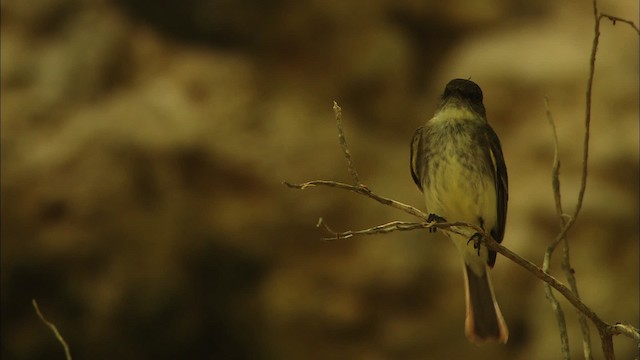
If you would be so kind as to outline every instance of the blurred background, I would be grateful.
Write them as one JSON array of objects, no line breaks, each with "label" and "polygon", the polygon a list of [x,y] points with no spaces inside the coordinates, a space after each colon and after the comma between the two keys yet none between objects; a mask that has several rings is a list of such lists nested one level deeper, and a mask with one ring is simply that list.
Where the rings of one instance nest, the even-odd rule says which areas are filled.
[{"label": "blurred background", "polygon": [[[324,179],[351,182],[337,139],[332,100],[343,106],[345,132],[362,181],[375,192],[424,209],[423,201],[409,173],[409,144],[415,129],[431,116],[443,87],[451,78],[471,78],[483,88],[489,121],[501,138],[510,177],[510,200],[505,245],[538,265],[559,228],[551,190],[553,139],[542,99],[547,96],[559,130],[564,210],[572,213],[579,188],[586,85],[594,25],[590,1],[382,1],[76,0],[1,0],[1,173],[1,356],[5,359],[63,359],[63,350],[32,309],[31,298],[37,299],[45,316],[57,325],[77,359],[560,359],[559,333],[540,281],[500,256],[492,275],[496,295],[511,333],[508,345],[472,345],[464,338],[464,299],[461,263],[452,245],[441,235],[418,231],[324,243],[315,224],[320,216],[335,230],[361,229],[389,221],[414,219],[365,198],[331,188],[287,189],[280,183]],[[638,325],[638,115],[638,35],[625,24],[603,21],[594,87],[588,185],[582,214],[570,234],[572,261],[584,302],[608,322],[626,321]],[[638,22],[638,1],[600,1],[600,11]],[[563,300],[570,333],[572,357],[582,357],[575,311]],[[614,339],[618,359],[635,358],[638,344],[624,337]],[[592,326],[593,353],[601,357],[599,337]],[[564,281],[557,252],[553,260],[553,274]]]}]

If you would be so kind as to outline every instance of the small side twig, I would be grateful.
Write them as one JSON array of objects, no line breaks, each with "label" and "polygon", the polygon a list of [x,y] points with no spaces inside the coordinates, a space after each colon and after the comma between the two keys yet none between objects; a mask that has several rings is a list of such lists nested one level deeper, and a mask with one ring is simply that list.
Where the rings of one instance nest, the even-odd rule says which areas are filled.
[{"label": "small side twig", "polygon": [[333,103],[333,108],[337,125],[339,141],[348,166],[348,170],[354,181],[355,185],[359,186],[363,186],[360,181],[358,173],[353,163],[352,157],[348,147],[342,126],[342,110],[335,100]]},{"label": "small side twig", "polygon": [[325,227],[323,228],[333,236],[323,238],[323,240],[332,240],[347,239],[359,235],[375,235],[389,233],[395,231],[409,231],[417,229],[432,228],[436,223],[418,223],[410,222],[394,221],[362,230],[351,230],[343,232],[338,232],[334,231],[324,222],[323,218],[320,217],[316,227]]},{"label": "small side twig", "polygon": [[384,205],[390,206],[423,220],[427,220],[427,215],[416,208],[399,202],[392,199],[381,196],[374,193],[367,187],[363,185],[351,185],[334,181],[322,180],[316,180],[298,184],[290,183],[286,181],[281,182],[289,188],[304,189],[316,186],[325,186],[338,188],[360,194],[368,197]]},{"label": "small side twig", "polygon": [[615,335],[622,334],[635,340],[640,343],[640,334],[636,328],[629,324],[623,323],[618,323],[610,327],[610,329],[612,334]]},{"label": "small side twig", "polygon": [[562,224],[566,223],[565,219],[562,219],[569,216],[564,213],[562,206],[559,175],[560,171],[559,148],[559,142],[556,125],[550,110],[549,101],[547,97],[544,97],[545,110],[547,119],[552,129],[554,144],[554,155],[552,171],[552,185],[554,196],[556,211],[561,218]]},{"label": "small side twig", "polygon": [[65,340],[58,330],[56,326],[45,318],[41,312],[37,303],[35,299],[32,299],[32,304],[34,308],[37,315],[44,324],[49,327],[58,341],[62,346],[64,350],[66,359],[69,360],[73,360],[70,352],[69,347]]},{"label": "small side twig", "polygon": [[606,18],[610,20],[615,27],[617,21],[618,22],[624,23],[630,26],[640,35],[640,28],[632,21],[622,18],[615,16],[602,13],[600,13],[598,20],[602,18]]}]

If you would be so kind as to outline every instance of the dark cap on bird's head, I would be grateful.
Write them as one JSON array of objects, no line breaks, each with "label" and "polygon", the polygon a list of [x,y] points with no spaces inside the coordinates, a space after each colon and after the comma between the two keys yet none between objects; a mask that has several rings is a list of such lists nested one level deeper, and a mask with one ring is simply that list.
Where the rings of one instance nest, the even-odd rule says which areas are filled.
[{"label": "dark cap on bird's head", "polygon": [[482,102],[483,98],[482,90],[480,88],[477,84],[469,80],[461,79],[452,79],[446,86],[443,96],[445,98],[453,96],[457,97],[471,101]]},{"label": "dark cap on bird's head", "polygon": [[475,82],[464,79],[452,79],[446,86],[442,97],[443,103],[453,98],[461,100],[468,103],[469,106],[481,115],[485,116],[485,110],[483,104],[483,94],[481,89]]}]

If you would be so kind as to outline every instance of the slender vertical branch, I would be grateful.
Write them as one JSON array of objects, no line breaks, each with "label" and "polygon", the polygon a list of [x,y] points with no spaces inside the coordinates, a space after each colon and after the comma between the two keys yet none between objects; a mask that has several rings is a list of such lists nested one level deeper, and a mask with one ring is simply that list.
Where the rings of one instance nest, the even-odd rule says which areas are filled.
[{"label": "slender vertical branch", "polygon": [[[559,142],[557,134],[557,130],[549,106],[549,102],[546,96],[544,100],[547,118],[553,130],[554,148],[554,156],[552,172],[552,185],[555,203],[556,211],[560,219],[561,226],[565,227],[567,220],[564,216],[562,208],[559,173],[560,168],[559,151]],[[545,295],[549,302],[556,317],[560,334],[561,346],[561,352],[564,360],[570,360],[570,352],[568,334],[564,312],[561,307],[559,302],[556,298],[549,283],[544,283]],[[559,242],[556,240],[550,244],[545,253],[542,269],[545,273],[549,274],[551,256]]]},{"label": "slender vertical branch", "polygon": [[354,166],[351,154],[348,147],[342,126],[342,110],[335,100],[333,103],[333,108],[337,125],[339,141],[348,165],[348,170],[354,181],[355,185],[360,186],[362,185],[360,181],[358,173]]},{"label": "slender vertical branch", "polygon": [[[594,36],[589,64],[589,73],[587,84],[585,107],[585,124],[583,146],[583,152],[581,182],[578,198],[573,218],[575,220],[578,216],[582,207],[587,184],[590,130],[592,103],[593,85],[595,74],[595,70],[596,58],[600,35],[600,18],[597,4],[597,0],[593,0],[594,30]],[[563,241],[563,250],[562,267],[566,278],[572,291],[579,300],[580,297],[574,270],[571,266],[569,244],[566,236]],[[589,360],[593,359],[592,355],[589,326],[583,313],[577,312],[583,340],[583,351],[585,359]],[[615,355],[611,338],[607,339],[603,337],[601,331],[602,345],[604,354],[606,359],[614,359]]]},{"label": "slender vertical branch", "polygon": [[49,327],[58,341],[62,346],[64,350],[66,359],[68,360],[72,360],[71,354],[68,345],[58,330],[56,326],[45,318],[41,312],[37,303],[35,299],[32,299],[32,304],[34,308],[37,315],[44,324]]},{"label": "slender vertical branch", "polygon": [[553,134],[554,146],[554,155],[552,173],[552,185],[557,215],[560,217],[562,226],[566,224],[565,215],[562,206],[559,175],[560,171],[559,148],[559,142],[558,137],[557,130],[552,114],[550,110],[549,101],[546,96],[544,99],[545,108],[547,119],[552,129]]},{"label": "slender vertical branch", "polygon": [[[599,43],[600,31],[600,23],[603,18],[609,19],[615,27],[617,21],[624,23],[630,26],[640,35],[640,30],[634,22],[614,16],[600,13],[597,6],[597,0],[593,0],[594,18],[595,18],[594,33],[595,32],[590,60],[590,75],[588,80],[586,114],[586,121],[585,148],[583,170],[583,176],[586,176],[586,163],[588,152],[587,148],[588,142],[589,123],[591,118],[591,101],[593,80],[595,72],[595,65],[597,49]],[[602,327],[598,326],[598,329],[602,344],[602,348],[606,359],[611,360],[615,359],[613,340],[613,335],[621,333],[626,333],[627,327],[617,325]],[[631,333],[638,342],[640,335],[639,336],[637,331]],[[581,329],[586,327],[586,321],[582,321],[585,318],[581,317]],[[586,186],[586,178],[581,189],[581,195],[585,194],[583,188]],[[580,208],[576,207],[576,215]],[[624,329],[624,331],[619,333],[620,329]],[[573,286],[570,278],[570,285]],[[575,289],[576,295],[577,297],[577,289]],[[582,198],[580,200],[580,207]]]},{"label": "slender vertical branch", "polygon": [[[566,237],[563,240],[563,254],[561,266],[564,272],[571,289],[577,298],[581,298],[578,291],[577,282],[575,276],[575,272],[570,263],[570,255],[568,241]],[[587,360],[593,360],[589,326],[585,316],[580,311],[576,311],[581,329],[584,358]]]},{"label": "slender vertical branch", "polygon": [[600,35],[600,22],[599,13],[597,5],[597,0],[593,0],[594,26],[594,35],[589,63],[589,74],[587,82],[585,109],[585,124],[583,144],[583,153],[582,166],[581,183],[575,210],[573,215],[574,219],[578,216],[581,210],[587,183],[588,168],[589,146],[590,132],[591,114],[592,108],[591,104],[594,78],[595,74],[595,67],[597,51]]}]

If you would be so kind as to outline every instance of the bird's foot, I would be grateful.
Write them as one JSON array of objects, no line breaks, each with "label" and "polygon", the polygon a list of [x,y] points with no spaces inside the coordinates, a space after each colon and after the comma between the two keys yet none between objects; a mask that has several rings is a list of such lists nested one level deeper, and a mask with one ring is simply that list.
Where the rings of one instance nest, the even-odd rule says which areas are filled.
[{"label": "bird's foot", "polygon": [[467,245],[471,242],[473,242],[473,246],[477,251],[478,257],[480,254],[480,243],[482,236],[480,233],[476,232],[476,233],[472,235],[469,239],[467,243]]},{"label": "bird's foot", "polygon": [[[446,219],[437,215],[437,214],[432,213],[428,215],[427,220],[429,222],[443,223],[446,222]],[[429,227],[429,232],[436,232],[437,229],[435,227],[431,227],[430,229]]]}]

